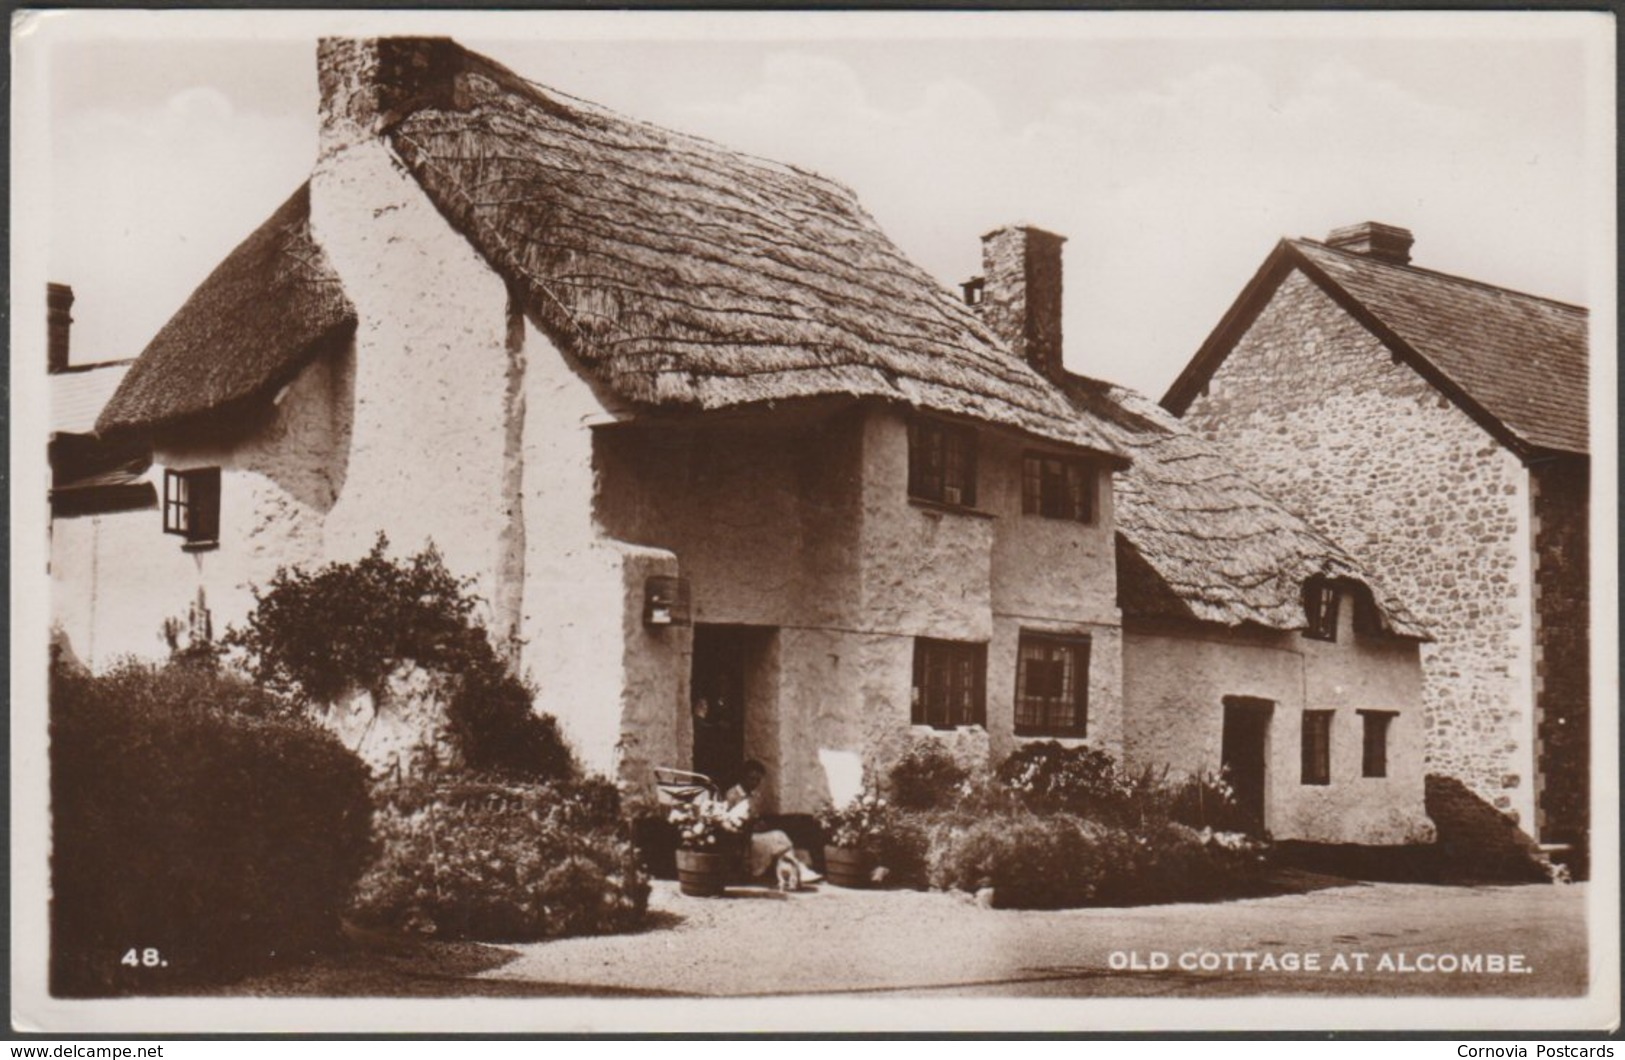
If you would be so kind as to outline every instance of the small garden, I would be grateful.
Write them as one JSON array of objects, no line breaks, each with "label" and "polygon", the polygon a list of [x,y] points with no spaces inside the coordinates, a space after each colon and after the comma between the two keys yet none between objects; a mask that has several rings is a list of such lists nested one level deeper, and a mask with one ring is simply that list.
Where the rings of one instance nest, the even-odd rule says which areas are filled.
[{"label": "small garden", "polygon": [[1246,833],[1243,817],[1226,783],[1211,775],[1171,778],[1163,771],[1124,772],[1106,752],[1049,741],[1021,745],[994,771],[965,767],[931,741],[916,745],[849,805],[826,813],[823,824],[831,845],[860,854],[871,881],[897,886],[968,892],[993,907],[1043,909],[1219,898],[1255,891],[1266,867],[1267,843]]},{"label": "small garden", "polygon": [[[177,645],[165,666],[128,662],[99,677],[54,665],[51,686],[52,903],[51,991],[59,997],[171,992],[219,982],[340,947],[344,925],[443,939],[518,941],[627,930],[642,925],[649,891],[614,783],[582,772],[551,718],[532,712],[533,691],[515,678],[474,615],[477,601],[431,549],[405,560],[391,559],[383,539],[361,560],[311,571],[283,570],[261,591],[246,623],[220,640]],[[371,768],[331,732],[328,713],[361,697],[380,718],[397,706],[404,673],[442,709],[429,736],[388,769]]]}]

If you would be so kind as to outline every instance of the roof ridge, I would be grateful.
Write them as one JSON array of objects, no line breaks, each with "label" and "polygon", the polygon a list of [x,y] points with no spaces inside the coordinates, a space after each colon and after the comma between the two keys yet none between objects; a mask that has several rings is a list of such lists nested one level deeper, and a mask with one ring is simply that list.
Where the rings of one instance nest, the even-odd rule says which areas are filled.
[{"label": "roof ridge", "polygon": [[1416,273],[1485,290],[1541,302],[1589,316],[1589,308],[1583,305],[1471,278],[1411,264],[1400,264],[1337,248],[1308,237],[1289,238],[1287,242],[1296,245],[1307,245],[1319,250],[1329,252],[1353,261]]}]

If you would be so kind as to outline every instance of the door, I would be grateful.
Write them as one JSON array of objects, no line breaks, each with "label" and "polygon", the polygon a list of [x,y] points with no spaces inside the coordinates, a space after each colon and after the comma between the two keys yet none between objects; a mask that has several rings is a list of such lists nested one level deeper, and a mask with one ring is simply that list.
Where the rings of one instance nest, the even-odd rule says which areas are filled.
[{"label": "door", "polygon": [[1267,774],[1267,737],[1273,706],[1270,701],[1244,697],[1225,697],[1221,754],[1221,766],[1233,790],[1242,813],[1255,831],[1262,832],[1265,826],[1265,798]]},{"label": "door", "polygon": [[720,783],[730,783],[745,758],[745,693],[748,652],[745,628],[700,624],[694,629],[690,702],[693,718],[693,769]]}]

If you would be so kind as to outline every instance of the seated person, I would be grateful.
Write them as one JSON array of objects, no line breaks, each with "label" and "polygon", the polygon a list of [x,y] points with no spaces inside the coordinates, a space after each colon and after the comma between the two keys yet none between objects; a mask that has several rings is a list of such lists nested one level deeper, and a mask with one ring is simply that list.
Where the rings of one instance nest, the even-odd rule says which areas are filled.
[{"label": "seated person", "polygon": [[749,760],[741,768],[738,782],[727,791],[723,798],[728,810],[728,816],[735,829],[749,838],[748,871],[752,879],[769,873],[780,858],[795,860],[802,882],[815,882],[823,877],[814,871],[806,854],[796,848],[785,831],[763,827],[756,809],[754,794],[766,776],[766,768],[759,761]]}]

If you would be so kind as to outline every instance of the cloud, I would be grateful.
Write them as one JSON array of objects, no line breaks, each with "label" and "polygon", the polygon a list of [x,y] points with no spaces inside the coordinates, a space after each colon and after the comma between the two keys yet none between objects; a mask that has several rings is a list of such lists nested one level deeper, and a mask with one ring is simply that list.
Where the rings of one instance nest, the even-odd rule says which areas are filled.
[{"label": "cloud", "polygon": [[314,115],[302,119],[237,108],[229,96],[213,87],[193,85],[157,103],[87,108],[57,120],[51,131],[52,278],[76,288],[74,360],[98,360],[134,356],[226,254],[264,220],[308,175],[315,149]]}]

